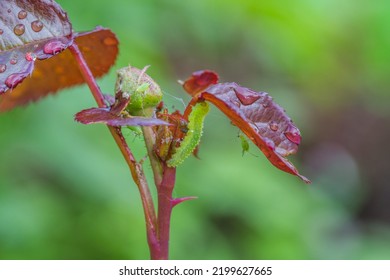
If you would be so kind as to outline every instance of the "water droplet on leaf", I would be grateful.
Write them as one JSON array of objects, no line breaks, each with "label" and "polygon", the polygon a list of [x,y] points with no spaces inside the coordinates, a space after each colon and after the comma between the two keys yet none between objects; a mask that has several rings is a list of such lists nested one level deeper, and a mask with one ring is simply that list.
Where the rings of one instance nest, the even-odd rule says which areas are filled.
[{"label": "water droplet on leaf", "polygon": [[31,24],[31,27],[33,31],[37,32],[41,31],[43,27],[43,23],[39,20],[35,20],[37,21],[33,21]]},{"label": "water droplet on leaf", "polygon": [[18,18],[21,19],[23,19],[27,17],[27,12],[25,10],[21,10],[18,14]]},{"label": "water droplet on leaf", "polygon": [[25,59],[28,61],[35,61],[37,57],[34,53],[29,52],[25,54]]},{"label": "water droplet on leaf", "polygon": [[237,97],[243,105],[247,106],[252,104],[260,98],[260,95],[258,95],[253,92],[251,92],[247,90],[244,90],[246,89],[241,87],[240,87],[233,88],[233,89]]},{"label": "water droplet on leaf", "polygon": [[26,76],[26,74],[24,73],[17,73],[9,75],[5,81],[5,84],[11,89],[15,88],[19,83],[21,83]]},{"label": "water droplet on leaf", "polygon": [[67,46],[60,41],[52,41],[47,43],[44,46],[44,52],[45,54],[49,54],[54,55],[63,51],[66,47]]},{"label": "water droplet on leaf", "polygon": [[7,91],[8,89],[8,88],[5,84],[1,84],[0,87],[0,95]]},{"label": "water droplet on leaf", "polygon": [[272,150],[275,150],[275,143],[270,139],[266,138],[264,141],[267,147]]},{"label": "water droplet on leaf", "polygon": [[17,24],[14,28],[14,33],[19,36],[23,34],[24,34],[25,30],[25,26],[22,24]]},{"label": "water droplet on leaf", "polygon": [[230,102],[234,104],[236,107],[240,108],[241,104],[241,103],[234,98],[230,98]]},{"label": "water droplet on leaf", "polygon": [[10,64],[14,65],[17,64],[17,59],[11,59],[10,62]]},{"label": "water droplet on leaf", "polygon": [[7,68],[5,64],[0,64],[0,73],[4,73],[5,72]]},{"label": "water droplet on leaf", "polygon": [[250,124],[250,125],[255,132],[255,133],[259,133],[259,128],[255,125],[257,124],[251,123]]},{"label": "water droplet on leaf", "polygon": [[273,131],[277,131],[279,127],[277,123],[275,121],[271,121],[269,124],[270,129]]},{"label": "water droplet on leaf", "polygon": [[284,134],[287,138],[291,142],[296,144],[299,145],[301,141],[301,136],[299,130],[295,126],[291,125],[290,124],[284,133]]}]

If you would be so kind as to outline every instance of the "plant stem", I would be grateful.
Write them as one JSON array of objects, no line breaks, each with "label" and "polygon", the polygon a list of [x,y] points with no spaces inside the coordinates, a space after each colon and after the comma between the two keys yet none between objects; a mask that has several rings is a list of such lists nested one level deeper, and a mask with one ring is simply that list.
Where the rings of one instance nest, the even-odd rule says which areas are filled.
[{"label": "plant stem", "polygon": [[164,171],[162,180],[161,185],[157,186],[158,194],[158,232],[160,248],[160,254],[159,259],[168,259],[169,255],[169,247],[170,225],[170,221],[171,217],[172,209],[175,205],[172,195],[173,189],[175,184],[176,174],[176,168],[171,168],[164,165]]},{"label": "plant stem", "polygon": [[150,127],[144,126],[143,125],[142,130],[144,137],[145,143],[150,161],[152,168],[154,176],[154,181],[156,186],[160,185],[162,181],[162,171],[163,173],[161,162],[157,157],[154,151],[153,152],[153,148],[155,145],[155,136],[152,128]]},{"label": "plant stem", "polygon": [[[147,233],[147,237],[151,258],[154,259],[159,258],[160,254],[160,248],[157,230],[157,219],[153,201],[143,170],[142,165],[136,161],[123,136],[120,127],[115,127],[107,126],[127,163],[130,169],[131,175],[139,190],[144,211]],[[74,56],[79,66],[81,72],[91,91],[91,92],[99,107],[106,107],[104,97],[95,79],[83,57],[77,45],[74,43],[68,48]]]}]

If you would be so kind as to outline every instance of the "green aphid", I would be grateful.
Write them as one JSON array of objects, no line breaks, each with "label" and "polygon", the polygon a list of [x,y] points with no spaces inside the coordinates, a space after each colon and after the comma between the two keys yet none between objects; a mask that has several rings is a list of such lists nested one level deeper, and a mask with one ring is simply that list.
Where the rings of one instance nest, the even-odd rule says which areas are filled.
[{"label": "green aphid", "polygon": [[136,90],[137,93],[145,93],[148,88],[149,90],[149,86],[151,86],[147,83],[144,83],[140,85]]},{"label": "green aphid", "polygon": [[245,136],[244,134],[240,133],[238,134],[240,135],[238,135],[241,141],[242,152],[242,156],[244,156],[245,152],[249,152],[249,144],[248,140]]},{"label": "green aphid", "polygon": [[128,129],[132,132],[134,136],[139,137],[140,137],[144,134],[142,134],[142,130],[141,127],[137,126],[127,126]]}]

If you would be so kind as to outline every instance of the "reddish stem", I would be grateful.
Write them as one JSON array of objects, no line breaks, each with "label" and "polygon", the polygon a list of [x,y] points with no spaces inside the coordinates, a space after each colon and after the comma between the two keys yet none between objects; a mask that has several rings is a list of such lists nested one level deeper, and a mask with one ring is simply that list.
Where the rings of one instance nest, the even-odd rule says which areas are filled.
[{"label": "reddish stem", "polygon": [[[179,203],[193,198],[191,197],[179,199],[173,199],[172,194],[175,183],[176,175],[176,168],[171,168],[164,165],[161,179],[161,171],[157,168],[153,169],[154,173],[158,196],[158,216],[156,217],[153,200],[143,171],[142,165],[136,161],[123,136],[120,127],[108,127],[129,167],[133,178],[138,188],[140,193],[145,216],[149,249],[150,249],[151,259],[168,259],[169,253],[170,220],[173,207]],[[78,64],[82,74],[90,89],[99,107],[106,107],[104,97],[81,53],[77,46],[74,42],[69,48],[71,52],[74,56]],[[152,151],[150,145],[147,146],[149,155]],[[149,134],[145,136],[151,137]]]},{"label": "reddish stem", "polygon": [[[117,144],[129,167],[134,181],[139,189],[140,194],[144,211],[147,232],[147,236],[151,257],[153,259],[160,259],[160,249],[159,240],[157,234],[157,219],[151,194],[141,165],[136,161],[123,136],[120,128],[116,127],[107,126]],[[99,107],[106,107],[104,97],[95,79],[83,57],[77,45],[74,43],[68,48],[74,56],[79,66],[80,70],[92,93]]]},{"label": "reddish stem", "polygon": [[158,196],[158,232],[160,248],[160,254],[158,259],[168,259],[169,255],[169,245],[170,227],[170,223],[172,208],[176,205],[174,199],[172,198],[172,194],[175,183],[176,175],[176,168],[172,168],[164,166],[163,178],[161,184],[157,186]]}]

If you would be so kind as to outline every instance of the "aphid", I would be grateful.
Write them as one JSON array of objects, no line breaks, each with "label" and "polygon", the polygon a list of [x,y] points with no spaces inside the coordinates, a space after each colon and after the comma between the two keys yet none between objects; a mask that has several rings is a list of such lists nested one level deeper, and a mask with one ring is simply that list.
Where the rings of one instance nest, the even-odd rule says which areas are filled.
[{"label": "aphid", "polygon": [[246,134],[244,134],[240,132],[238,135],[239,139],[240,138],[242,150],[242,155],[243,157],[245,153],[248,153],[256,157],[257,157],[257,156],[249,151],[250,147],[249,141],[248,140],[245,135]]},{"label": "aphid", "polygon": [[136,92],[143,93],[148,89],[149,89],[150,85],[148,83],[144,83],[139,86],[138,87],[136,90]]},{"label": "aphid", "polygon": [[249,150],[249,143],[247,139],[244,134],[240,133],[238,134],[240,135],[238,135],[241,141],[242,152],[242,156],[244,156],[245,152],[248,152]]}]

